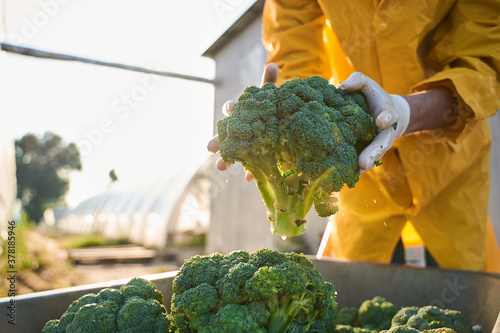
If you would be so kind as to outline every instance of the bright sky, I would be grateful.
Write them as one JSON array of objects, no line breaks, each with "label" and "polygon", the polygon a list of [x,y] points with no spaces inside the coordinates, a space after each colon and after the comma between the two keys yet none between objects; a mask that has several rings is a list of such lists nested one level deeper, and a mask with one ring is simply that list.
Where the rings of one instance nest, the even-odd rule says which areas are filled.
[{"label": "bright sky", "polygon": [[[2,109],[2,137],[17,139],[29,132],[39,134],[52,130],[66,141],[76,143],[80,148],[83,167],[82,172],[72,174],[70,191],[66,199],[71,205],[103,191],[109,182],[108,172],[114,168],[121,182],[133,186],[167,175],[173,175],[187,164],[200,163],[207,157],[206,142],[212,135],[214,89],[211,85],[79,63],[37,59],[0,52],[0,98]],[[213,78],[215,71],[214,61],[200,56],[254,0],[145,0],[141,1],[123,0],[4,0],[7,37],[0,35],[0,40],[58,52],[209,78]]]}]

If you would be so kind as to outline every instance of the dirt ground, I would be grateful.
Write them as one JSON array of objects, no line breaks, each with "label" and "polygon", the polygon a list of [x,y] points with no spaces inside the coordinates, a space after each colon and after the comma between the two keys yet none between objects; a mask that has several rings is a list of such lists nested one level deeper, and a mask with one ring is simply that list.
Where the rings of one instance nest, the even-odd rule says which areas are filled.
[{"label": "dirt ground", "polygon": [[[16,295],[20,295],[29,293],[75,286],[87,284],[159,273],[169,271],[177,270],[179,266],[176,263],[158,260],[150,262],[114,263],[74,264],[68,259],[67,251],[61,248],[56,240],[49,237],[42,232],[35,229],[27,231],[27,251],[29,255],[29,260],[28,264],[31,265],[31,269],[20,270],[17,274],[16,279]],[[8,290],[8,282],[6,278],[0,276],[0,290],[4,291]],[[6,297],[3,293],[0,297]]]},{"label": "dirt ground", "polygon": [[74,270],[75,274],[79,275],[81,284],[87,284],[108,281],[145,275],[166,272],[178,269],[177,265],[167,262],[159,262],[145,263],[127,263],[105,264],[81,264],[75,265]]}]

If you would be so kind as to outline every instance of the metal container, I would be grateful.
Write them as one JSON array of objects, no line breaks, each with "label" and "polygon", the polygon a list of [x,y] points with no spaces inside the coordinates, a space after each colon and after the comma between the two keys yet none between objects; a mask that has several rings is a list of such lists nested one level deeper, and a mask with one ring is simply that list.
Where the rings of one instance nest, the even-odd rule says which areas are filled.
[{"label": "metal container", "polygon": [[[335,285],[339,307],[348,306],[359,306],[362,301],[378,296],[384,297],[398,307],[432,305],[462,311],[471,323],[482,325],[485,333],[489,332],[500,333],[500,275],[480,272],[411,267],[401,265],[388,265],[360,262],[323,259],[319,260],[311,258],[325,279]],[[104,288],[118,288],[130,279],[123,279],[108,282],[34,293],[15,297],[15,314],[16,326],[7,323],[12,298],[0,298],[1,319],[0,333],[31,333],[40,332],[47,321],[59,318],[74,300],[88,293],[95,293]],[[167,309],[172,293],[172,282],[176,272],[168,272],[143,277],[155,283],[164,296]]]}]

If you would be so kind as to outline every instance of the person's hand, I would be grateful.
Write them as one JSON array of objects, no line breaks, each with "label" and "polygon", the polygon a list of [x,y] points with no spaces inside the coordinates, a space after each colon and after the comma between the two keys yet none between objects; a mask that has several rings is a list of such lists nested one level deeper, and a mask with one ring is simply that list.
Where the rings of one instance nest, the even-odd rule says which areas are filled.
[{"label": "person's hand", "polygon": [[360,169],[360,173],[366,172],[373,168],[375,164],[391,147],[396,139],[405,133],[410,119],[410,107],[405,98],[399,95],[388,94],[382,87],[373,80],[359,72],[355,72],[345,81],[338,85],[340,89],[347,92],[357,91],[361,91],[365,96],[369,105],[370,113],[375,120],[376,124],[379,129],[377,135],[369,146],[362,151],[359,157],[358,162]]},{"label": "person's hand", "polygon": [[[262,77],[261,86],[269,82],[276,83],[278,76],[279,71],[277,65],[273,63],[269,63],[265,68]],[[207,148],[210,153],[215,153],[219,151],[219,144],[218,135],[215,135],[208,143]],[[222,106],[222,111],[225,116],[229,116],[233,112],[235,108],[235,101],[229,100]],[[229,168],[231,164],[229,164],[223,161],[222,158],[219,158],[216,163],[217,170],[223,171]],[[250,172],[246,172],[246,176],[245,177],[247,181],[252,181],[254,178]]]}]

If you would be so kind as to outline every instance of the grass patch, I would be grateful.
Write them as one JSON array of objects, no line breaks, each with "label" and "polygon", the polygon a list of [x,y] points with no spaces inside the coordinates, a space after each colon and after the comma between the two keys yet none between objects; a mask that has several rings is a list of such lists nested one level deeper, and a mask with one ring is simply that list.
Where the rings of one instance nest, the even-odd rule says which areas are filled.
[{"label": "grass patch", "polygon": [[71,264],[61,255],[55,242],[41,235],[35,223],[24,221],[17,223],[14,230],[15,234],[15,267],[13,270],[8,264],[8,241],[3,240],[1,245],[2,253],[0,256],[0,297],[4,297],[8,296],[9,284],[7,277],[11,274],[9,271],[14,270],[16,275],[15,294],[19,295],[39,291],[68,287],[78,284],[78,277],[73,272]]},{"label": "grass patch", "polygon": [[105,238],[101,235],[93,234],[79,234],[77,235],[65,235],[59,237],[59,241],[61,248],[66,249],[74,249],[91,247],[102,246],[124,245],[133,244],[127,239],[120,239],[110,240]]},{"label": "grass patch", "polygon": [[183,247],[201,247],[205,246],[206,242],[206,234],[189,234],[185,233],[187,234],[181,235],[183,239],[179,239],[175,240],[173,246],[182,248]]},{"label": "grass patch", "polygon": [[28,250],[26,245],[27,243],[27,233],[37,225],[31,222],[24,221],[20,223],[16,223],[14,230],[15,254],[13,252],[15,269],[10,268],[7,264],[9,247],[8,246],[9,241],[2,241],[1,258],[1,267],[0,271],[3,276],[8,276],[7,272],[12,270],[19,271],[30,269],[34,266],[38,268],[40,267],[41,257],[44,255],[40,253],[33,253]]}]

